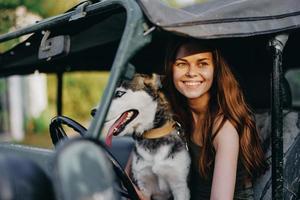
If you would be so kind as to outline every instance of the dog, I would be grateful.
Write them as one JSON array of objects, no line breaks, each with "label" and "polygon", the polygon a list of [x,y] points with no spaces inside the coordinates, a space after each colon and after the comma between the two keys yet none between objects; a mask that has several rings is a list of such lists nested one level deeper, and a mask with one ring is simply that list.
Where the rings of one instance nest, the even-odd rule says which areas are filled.
[{"label": "dog", "polygon": [[135,141],[131,165],[131,174],[133,181],[147,199],[166,200],[173,196],[173,200],[186,200],[190,199],[190,195],[187,183],[191,160],[190,159],[184,134],[180,124],[173,120],[173,114],[170,104],[161,89],[160,77],[156,74],[148,75],[136,74],[131,81],[123,81],[116,90],[104,124],[103,133],[106,133],[106,143],[109,147],[114,136],[123,136],[131,133]]}]

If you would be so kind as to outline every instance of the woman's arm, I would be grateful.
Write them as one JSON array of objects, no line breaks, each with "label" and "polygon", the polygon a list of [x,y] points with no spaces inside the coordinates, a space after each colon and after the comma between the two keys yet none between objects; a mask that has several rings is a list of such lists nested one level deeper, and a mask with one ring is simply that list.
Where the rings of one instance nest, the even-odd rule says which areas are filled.
[{"label": "woman's arm", "polygon": [[226,121],[223,126],[217,134],[213,142],[214,147],[216,152],[215,163],[213,177],[211,193],[211,200],[232,200],[234,195],[237,168],[239,149],[239,137],[237,131],[229,121]]}]

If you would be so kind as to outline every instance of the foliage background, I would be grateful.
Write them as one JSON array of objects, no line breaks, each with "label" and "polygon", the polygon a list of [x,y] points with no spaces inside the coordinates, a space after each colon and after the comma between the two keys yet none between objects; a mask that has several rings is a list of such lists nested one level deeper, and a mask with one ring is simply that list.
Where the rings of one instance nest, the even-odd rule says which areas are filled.
[{"label": "foliage background", "polygon": [[64,12],[70,8],[80,2],[78,1],[80,0],[58,0],[60,1],[54,0],[0,0],[0,8],[8,10],[13,9],[21,5],[25,6],[27,9],[43,17],[43,18],[48,17]]},{"label": "foliage background", "polygon": [[[95,72],[81,73],[65,73],[63,77],[63,114],[74,119],[87,127],[91,119],[90,111],[98,104],[101,97],[109,75],[109,72]],[[44,18],[50,17],[65,12],[80,2],[79,0],[0,0],[0,34],[2,34],[10,31],[12,26],[14,26],[16,21],[15,11],[18,6],[25,6],[27,10]],[[37,118],[27,118],[25,125],[26,132],[25,139],[22,143],[36,146],[47,147],[52,147],[48,129],[51,118],[56,115],[56,94],[57,90],[56,77],[55,75],[47,75],[48,108]],[[0,52],[5,51],[19,42],[18,38],[7,42],[1,43],[0,48]],[[6,84],[6,80],[0,79],[0,95],[4,93]]]},{"label": "foliage background", "polygon": [[[45,18],[56,15],[60,13],[62,13],[66,11],[80,2],[79,0],[58,0],[60,1],[54,0],[0,0],[0,34],[7,33],[10,29],[15,23],[16,18],[15,13],[15,9],[19,6],[25,6],[29,11],[39,15],[43,18]],[[2,52],[7,49],[11,47],[16,43],[19,41],[16,39],[4,43],[0,45],[0,51]]]}]

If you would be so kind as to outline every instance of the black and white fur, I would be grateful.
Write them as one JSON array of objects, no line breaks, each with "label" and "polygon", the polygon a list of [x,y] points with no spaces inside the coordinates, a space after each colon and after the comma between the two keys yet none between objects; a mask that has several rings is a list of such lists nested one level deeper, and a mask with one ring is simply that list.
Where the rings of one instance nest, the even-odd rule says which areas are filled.
[{"label": "black and white fur", "polygon": [[[156,139],[147,139],[143,138],[143,133],[151,129],[158,128],[165,124],[168,120],[172,122],[172,112],[169,104],[165,96],[160,90],[160,80],[158,76],[154,74],[152,76],[140,75],[136,75],[131,82],[125,81],[117,88],[115,97],[113,100],[104,125],[103,133],[114,132],[114,136],[122,136],[128,134],[132,134],[135,141],[135,145],[132,159],[131,168],[132,178],[144,195],[146,197],[150,199],[162,200],[166,200],[172,195],[174,200],[186,200],[190,199],[190,195],[187,183],[187,179],[191,162],[188,151],[186,147],[186,143],[182,136],[184,134],[179,126],[167,135]],[[123,124],[120,121],[121,116],[128,111],[133,109],[139,113],[134,115],[135,119],[129,119],[132,114],[125,118],[129,121]],[[122,125],[113,125],[117,122]]]}]

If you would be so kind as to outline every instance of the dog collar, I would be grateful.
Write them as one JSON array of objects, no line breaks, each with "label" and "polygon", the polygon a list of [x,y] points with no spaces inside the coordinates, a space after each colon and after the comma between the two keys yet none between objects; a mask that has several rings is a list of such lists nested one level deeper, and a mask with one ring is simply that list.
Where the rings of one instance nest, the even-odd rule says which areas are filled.
[{"label": "dog collar", "polygon": [[164,125],[158,128],[152,129],[144,132],[143,134],[143,138],[150,139],[154,139],[158,138],[163,137],[170,134],[174,129],[175,131],[175,122],[173,122],[167,121]]}]

